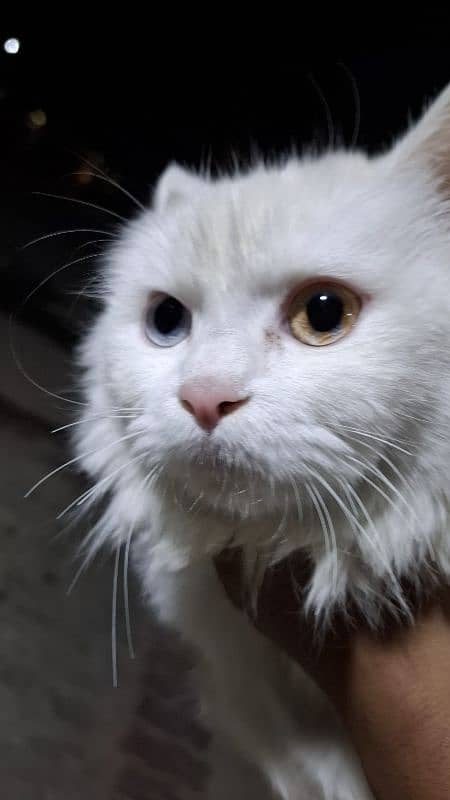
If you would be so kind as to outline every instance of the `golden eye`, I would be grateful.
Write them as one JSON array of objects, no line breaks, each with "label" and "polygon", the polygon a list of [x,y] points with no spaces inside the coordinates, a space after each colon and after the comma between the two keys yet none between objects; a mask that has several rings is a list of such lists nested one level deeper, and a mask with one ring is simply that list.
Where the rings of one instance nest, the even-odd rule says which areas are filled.
[{"label": "golden eye", "polygon": [[288,321],[292,334],[300,341],[305,344],[315,346],[322,346],[334,343],[348,333],[357,320],[361,307],[361,301],[355,293],[345,287],[339,285],[316,283],[300,290],[293,298],[288,309]]}]

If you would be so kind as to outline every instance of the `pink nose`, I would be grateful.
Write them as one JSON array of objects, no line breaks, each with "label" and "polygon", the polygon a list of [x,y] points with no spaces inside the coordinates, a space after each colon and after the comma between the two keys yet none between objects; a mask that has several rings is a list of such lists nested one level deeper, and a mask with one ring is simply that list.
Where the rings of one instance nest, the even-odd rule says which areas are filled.
[{"label": "pink nose", "polygon": [[180,400],[185,409],[193,415],[201,427],[209,431],[213,429],[222,417],[236,410],[240,407],[247,401],[247,397],[242,398],[234,389],[227,388],[223,386],[202,384],[186,383],[181,387],[180,394]]}]

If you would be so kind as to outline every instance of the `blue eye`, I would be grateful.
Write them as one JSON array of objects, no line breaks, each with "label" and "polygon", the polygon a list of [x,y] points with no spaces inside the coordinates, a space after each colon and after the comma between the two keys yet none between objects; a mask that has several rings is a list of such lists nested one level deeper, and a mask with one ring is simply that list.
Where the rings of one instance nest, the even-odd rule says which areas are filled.
[{"label": "blue eye", "polygon": [[188,309],[184,306],[174,297],[165,295],[159,295],[151,303],[147,310],[145,319],[146,333],[149,339],[155,344],[162,347],[170,347],[175,345],[184,340],[189,334],[191,327],[191,314]]}]

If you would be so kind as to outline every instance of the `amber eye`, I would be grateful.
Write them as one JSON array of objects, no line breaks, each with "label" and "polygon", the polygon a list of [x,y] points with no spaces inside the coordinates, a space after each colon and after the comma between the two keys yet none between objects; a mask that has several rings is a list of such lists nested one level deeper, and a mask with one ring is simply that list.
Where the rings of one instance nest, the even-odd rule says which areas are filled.
[{"label": "amber eye", "polygon": [[342,286],[317,283],[300,290],[293,298],[288,309],[288,320],[292,334],[302,343],[314,346],[322,346],[334,343],[348,333],[357,320],[361,306],[361,301],[355,293]]}]

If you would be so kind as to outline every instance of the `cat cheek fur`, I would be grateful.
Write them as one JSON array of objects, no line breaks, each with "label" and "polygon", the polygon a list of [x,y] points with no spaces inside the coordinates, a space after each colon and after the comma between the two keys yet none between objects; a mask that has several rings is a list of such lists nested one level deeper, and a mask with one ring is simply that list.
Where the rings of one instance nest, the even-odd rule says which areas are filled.
[{"label": "cat cheek fur", "polygon": [[[259,637],[229,610],[208,570],[209,556],[231,542],[242,545],[254,589],[267,566],[303,546],[315,565],[306,603],[319,624],[326,625],[334,609],[354,600],[370,623],[376,625],[383,606],[406,616],[409,611],[401,590],[401,578],[430,579],[429,564],[445,579],[450,578],[449,489],[447,473],[450,455],[450,208],[450,89],[446,89],[424,116],[387,154],[370,159],[359,153],[328,153],[316,158],[292,159],[277,166],[256,166],[246,174],[214,180],[191,175],[176,166],[169,167],[156,188],[153,208],[131,222],[107,260],[104,278],[104,309],[79,351],[87,405],[82,425],[75,427],[75,451],[97,484],[85,507],[108,495],[108,504],[89,541],[92,552],[106,542],[116,547],[133,534],[143,584],[162,616],[192,640],[210,663],[217,690],[210,709],[219,727],[227,729],[225,702],[236,711],[234,736],[247,757],[260,765],[281,798],[295,797],[293,785],[304,777],[309,797],[370,798],[343,735],[330,720],[336,747],[325,738],[315,754],[278,703],[273,677],[279,656],[260,652]],[[321,275],[359,287],[369,298],[349,335],[329,347],[311,348],[292,339],[279,312],[291,287]],[[179,401],[180,386],[187,380],[225,381],[250,398],[242,408],[223,418],[210,435],[204,432]],[[174,296],[192,311],[192,334],[174,348],[157,348],[146,340],[142,322],[149,293],[158,290]],[[311,719],[333,716],[322,697],[311,711],[297,675],[294,682]],[[230,666],[220,636],[230,630],[230,651],[238,639],[246,656]],[[262,675],[253,693],[238,688],[252,664]],[[290,764],[275,761],[276,738],[293,753]],[[258,705],[267,711],[267,733],[259,731]]]}]

